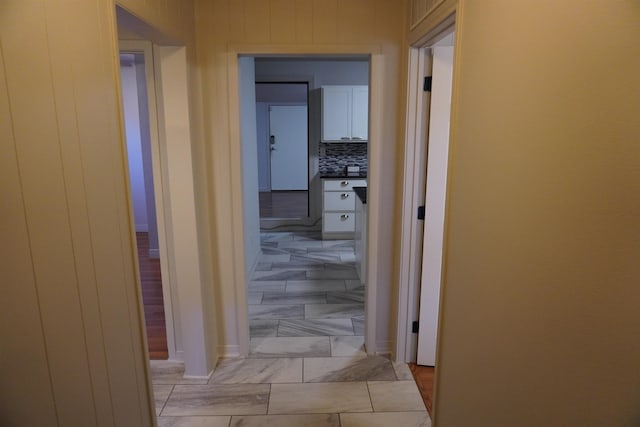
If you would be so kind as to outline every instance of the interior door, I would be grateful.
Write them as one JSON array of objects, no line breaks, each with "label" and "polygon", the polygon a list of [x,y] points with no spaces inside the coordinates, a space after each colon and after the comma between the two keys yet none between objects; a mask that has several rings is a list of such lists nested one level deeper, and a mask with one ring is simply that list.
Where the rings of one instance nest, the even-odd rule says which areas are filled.
[{"label": "interior door", "polygon": [[438,319],[442,266],[447,173],[448,163],[449,139],[453,61],[453,47],[433,47],[432,91],[429,124],[426,187],[424,233],[420,302],[417,362],[420,365],[435,366]]},{"label": "interior door", "polygon": [[307,106],[270,106],[269,113],[271,162],[271,190],[308,190],[309,179],[308,174],[308,142],[307,119]]}]

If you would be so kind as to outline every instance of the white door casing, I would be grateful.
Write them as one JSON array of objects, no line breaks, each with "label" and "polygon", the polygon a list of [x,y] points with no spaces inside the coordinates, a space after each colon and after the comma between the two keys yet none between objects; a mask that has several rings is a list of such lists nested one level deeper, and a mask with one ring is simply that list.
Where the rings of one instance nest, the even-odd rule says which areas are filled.
[{"label": "white door casing", "polygon": [[435,366],[439,307],[443,253],[445,211],[451,105],[453,61],[453,47],[449,46],[433,47],[432,89],[429,126],[425,210],[423,254],[420,299],[420,317],[418,343],[417,363],[421,365]]},{"label": "white door casing", "polygon": [[308,172],[308,149],[307,106],[270,106],[269,111],[271,162],[271,190],[308,190],[309,181]]}]

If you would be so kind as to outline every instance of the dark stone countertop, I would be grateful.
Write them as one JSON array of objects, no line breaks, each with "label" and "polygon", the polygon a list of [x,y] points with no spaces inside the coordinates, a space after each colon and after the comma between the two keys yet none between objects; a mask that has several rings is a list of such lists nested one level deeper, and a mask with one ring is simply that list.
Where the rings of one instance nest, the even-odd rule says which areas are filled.
[{"label": "dark stone countertop", "polygon": [[348,174],[343,171],[336,171],[334,172],[330,171],[320,172],[320,179],[341,179],[356,178],[367,179],[367,173],[362,171],[358,173],[352,174]]},{"label": "dark stone countertop", "polygon": [[362,202],[362,203],[366,205],[367,201],[367,187],[363,187],[357,186],[353,188],[354,192],[356,193],[358,197]]}]

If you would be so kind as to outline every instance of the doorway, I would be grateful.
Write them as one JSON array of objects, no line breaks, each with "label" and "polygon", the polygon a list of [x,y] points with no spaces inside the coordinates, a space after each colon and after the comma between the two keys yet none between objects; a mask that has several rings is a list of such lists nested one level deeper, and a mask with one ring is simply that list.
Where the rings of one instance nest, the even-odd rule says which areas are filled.
[{"label": "doorway", "polygon": [[121,96],[123,105],[130,191],[133,210],[138,258],[138,268],[142,290],[142,298],[149,356],[151,360],[163,360],[169,357],[167,334],[158,233],[151,146],[151,135],[149,125],[149,108],[147,100],[147,83],[145,69],[145,55],[141,52],[123,52],[120,55]]},{"label": "doorway", "polygon": [[[409,107],[407,118],[408,131],[405,158],[405,188],[401,253],[401,269],[397,352],[399,361],[411,362],[410,366],[429,412],[432,413],[433,393],[438,337],[440,294],[444,246],[444,239],[452,91],[453,83],[453,57],[454,34],[452,26],[421,47],[411,48],[409,59],[410,78],[408,91]],[[426,213],[421,221],[416,221],[414,214],[419,207]]]},{"label": "doorway", "polygon": [[[341,236],[342,240],[322,240],[322,180],[339,162],[364,163],[362,170],[367,171],[367,143],[321,142],[321,86],[326,85],[369,85],[369,57],[357,58],[306,57],[254,58],[255,87],[256,137],[253,141],[246,136],[251,135],[248,104],[251,98],[247,85],[250,75],[250,61],[242,55],[239,59],[240,109],[241,136],[244,168],[243,179],[244,198],[252,185],[250,150],[243,144],[257,144],[258,160],[272,168],[269,172],[258,166],[259,172],[255,185],[262,201],[264,190],[305,192],[307,199],[296,202],[306,211],[304,215],[278,216],[277,221],[268,222],[260,215],[260,229],[251,230],[252,218],[245,218],[245,260],[254,259],[245,266],[247,274],[247,305],[249,333],[249,357],[319,357],[361,355],[366,353],[364,342],[365,306],[367,284],[360,280],[355,264],[355,243],[353,237]],[[300,140],[306,132],[304,150],[278,158],[281,135],[278,128],[282,125],[289,130],[298,126]],[[290,84],[295,84],[307,97],[298,99],[282,98],[283,91],[291,92]],[[279,92],[280,97],[268,104],[263,96],[266,90]],[[290,176],[279,182],[277,174],[284,171],[291,175],[297,171],[299,179]],[[252,245],[251,233],[260,234],[257,248]],[[307,187],[301,178],[306,175]],[[269,133],[260,130],[269,127]],[[356,155],[358,161],[350,161]]]},{"label": "doorway", "polygon": [[309,185],[308,94],[308,82],[255,82],[256,98],[256,125],[258,149],[258,169],[260,218],[307,218],[309,214]]}]

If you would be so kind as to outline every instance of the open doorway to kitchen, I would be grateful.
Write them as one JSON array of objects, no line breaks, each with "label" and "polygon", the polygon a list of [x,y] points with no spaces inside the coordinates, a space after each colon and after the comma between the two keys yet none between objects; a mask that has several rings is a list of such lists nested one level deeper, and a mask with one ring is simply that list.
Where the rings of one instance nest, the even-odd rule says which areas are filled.
[{"label": "open doorway to kitchen", "polygon": [[[364,334],[366,282],[363,269],[357,269],[357,247],[362,260],[364,251],[355,238],[366,233],[362,205],[353,187],[362,187],[363,200],[366,196],[367,174],[369,57],[292,56],[274,57],[239,56],[239,66],[241,143],[243,156],[243,183],[246,273],[249,326],[249,357],[320,357],[366,355]],[[273,109],[285,125],[301,125],[304,120],[304,110],[296,111],[296,105],[303,108],[302,99],[306,99],[307,158],[285,156],[279,167],[290,169],[297,167],[302,159],[306,164],[307,182],[307,207],[303,199],[297,202],[299,208],[309,209],[304,217],[267,218],[261,214],[259,227],[253,225],[259,209],[252,207],[258,193],[269,189],[264,182],[270,177],[273,193],[276,172],[274,158],[278,150],[278,136],[274,131]],[[258,176],[253,176],[252,163],[271,155],[270,174],[258,166]],[[267,91],[271,91],[272,113],[269,135],[259,129],[266,127]],[[293,93],[292,82],[301,93],[297,99],[282,98],[285,89]],[[354,105],[359,107],[354,124]],[[357,216],[357,200],[361,205]],[[250,158],[257,152],[258,160]]]}]

